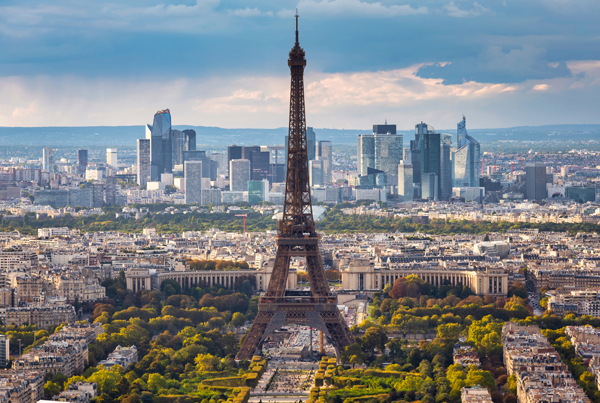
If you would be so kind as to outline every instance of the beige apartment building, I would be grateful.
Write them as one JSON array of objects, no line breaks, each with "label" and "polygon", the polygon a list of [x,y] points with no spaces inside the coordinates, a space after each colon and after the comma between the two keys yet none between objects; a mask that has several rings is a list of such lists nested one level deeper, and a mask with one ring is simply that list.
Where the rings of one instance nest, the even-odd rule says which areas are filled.
[{"label": "beige apartment building", "polygon": [[[140,291],[156,289],[160,289],[161,283],[166,280],[173,280],[178,282],[182,289],[199,286],[209,286],[220,285],[227,289],[234,289],[237,280],[241,277],[254,277],[257,291],[264,291],[270,280],[273,268],[274,259],[270,259],[263,264],[261,269],[255,270],[251,269],[245,270],[225,270],[201,271],[189,270],[179,271],[175,270],[171,271],[162,271],[154,269],[139,268],[126,270],[127,289],[135,292]],[[297,270],[290,267],[287,288],[292,289],[297,288]]]},{"label": "beige apartment building", "polygon": [[381,290],[388,284],[393,285],[397,279],[411,275],[415,275],[434,286],[438,287],[445,284],[454,286],[461,285],[470,287],[473,292],[478,295],[506,295],[508,291],[508,274],[502,269],[487,268],[483,269],[471,268],[446,268],[442,266],[434,266],[398,264],[379,265],[372,259],[364,257],[342,260],[339,265],[342,276],[342,288],[349,290]]},{"label": "beige apartment building", "polygon": [[71,323],[75,321],[76,317],[75,308],[71,305],[62,305],[46,304],[44,305],[34,305],[22,307],[7,307],[3,313],[4,319],[6,324],[20,326],[26,324],[35,324],[41,329],[47,329],[53,326],[57,326],[64,323]]},{"label": "beige apartment building", "polygon": [[4,370],[0,372],[0,401],[14,403],[36,403],[44,397],[43,389],[44,381],[44,375],[40,372],[29,372],[21,373],[17,371],[9,370]]}]

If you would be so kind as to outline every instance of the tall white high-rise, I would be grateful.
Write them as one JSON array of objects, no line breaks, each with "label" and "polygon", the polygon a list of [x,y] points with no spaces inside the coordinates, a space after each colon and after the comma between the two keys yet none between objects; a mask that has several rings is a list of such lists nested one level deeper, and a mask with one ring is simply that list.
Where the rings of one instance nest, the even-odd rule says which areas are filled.
[{"label": "tall white high-rise", "polygon": [[202,161],[185,161],[184,171],[185,173],[185,200],[186,204],[202,204]]},{"label": "tall white high-rise", "polygon": [[44,148],[43,151],[42,167],[43,171],[50,172],[51,172],[53,164],[54,164],[53,157],[53,150],[50,148]]},{"label": "tall white high-rise", "polygon": [[144,187],[151,178],[151,159],[150,152],[151,148],[149,139],[137,139],[137,184]]},{"label": "tall white high-rise", "polygon": [[309,180],[310,186],[319,186],[324,184],[324,174],[323,170],[324,162],[323,160],[310,160],[309,163]]},{"label": "tall white high-rise", "polygon": [[413,167],[410,163],[406,163],[405,164],[403,160],[398,166],[398,194],[402,202],[403,201],[413,201],[414,197],[413,176]]},{"label": "tall white high-rise", "polygon": [[331,141],[320,141],[317,143],[316,154],[316,159],[322,162],[322,173],[323,177],[322,180],[324,183],[328,183],[332,182],[332,168],[333,162],[332,149],[332,145]]},{"label": "tall white high-rise", "polygon": [[118,165],[118,150],[115,148],[107,148],[107,164],[116,168]]},{"label": "tall white high-rise", "polygon": [[230,161],[229,173],[230,187],[230,191],[248,191],[248,182],[251,178],[251,174],[250,161],[246,159],[235,159]]}]

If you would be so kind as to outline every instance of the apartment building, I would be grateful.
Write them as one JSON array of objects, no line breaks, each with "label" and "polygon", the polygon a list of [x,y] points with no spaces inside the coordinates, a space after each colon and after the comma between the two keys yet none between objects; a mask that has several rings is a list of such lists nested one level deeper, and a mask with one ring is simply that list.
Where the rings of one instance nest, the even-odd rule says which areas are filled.
[{"label": "apartment building", "polygon": [[38,264],[38,258],[37,254],[33,251],[24,251],[17,249],[7,249],[0,252],[0,271],[14,270],[18,268],[27,268],[36,267]]},{"label": "apartment building", "polygon": [[584,391],[578,385],[572,374],[561,360],[560,356],[541,333],[538,326],[521,326],[514,322],[506,322],[502,330],[503,352],[505,367],[509,375],[515,375],[517,379],[517,395],[520,403],[558,402],[591,403]]},{"label": "apartment building", "polygon": [[138,354],[136,346],[126,347],[121,347],[119,344],[115,349],[107,358],[107,359],[99,362],[98,365],[104,366],[106,369],[110,369],[113,365],[119,365],[124,368],[126,368],[130,365],[137,363],[138,359]]},{"label": "apartment building", "polygon": [[68,377],[82,373],[88,360],[88,348],[85,340],[64,342],[58,341],[49,341],[25,354],[13,362],[13,368],[17,371],[38,371],[44,374],[49,373],[55,374],[60,373]]},{"label": "apartment building", "polygon": [[4,402],[19,403],[36,403],[44,398],[44,374],[37,371],[27,372],[23,372],[12,370],[0,370],[0,401]]},{"label": "apartment building", "polygon": [[475,386],[469,388],[465,387],[461,389],[461,403],[493,403],[489,391],[485,388]]},{"label": "apartment building", "polygon": [[4,316],[4,323],[19,326],[26,324],[35,324],[41,329],[47,329],[53,326],[57,326],[64,323],[71,323],[75,321],[76,315],[73,305],[51,304],[39,304],[19,307],[8,307],[4,309],[4,312],[0,312],[0,317]]}]

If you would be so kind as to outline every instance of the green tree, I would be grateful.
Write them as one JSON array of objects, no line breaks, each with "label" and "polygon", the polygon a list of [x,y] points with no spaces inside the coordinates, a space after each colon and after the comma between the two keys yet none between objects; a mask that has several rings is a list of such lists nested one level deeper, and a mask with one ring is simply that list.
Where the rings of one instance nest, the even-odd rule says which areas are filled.
[{"label": "green tree", "polygon": [[54,396],[60,393],[61,388],[58,384],[50,381],[47,381],[44,385],[44,397],[48,399],[50,399]]},{"label": "green tree", "polygon": [[163,376],[157,373],[151,373],[148,377],[148,388],[155,393],[162,389],[166,388],[167,384],[167,383]]},{"label": "green tree", "polygon": [[457,323],[450,323],[446,324],[442,324],[438,325],[437,334],[437,338],[453,339],[457,339],[462,331],[462,326]]},{"label": "green tree", "polygon": [[245,324],[246,320],[246,318],[243,314],[239,312],[235,312],[232,316],[231,323],[233,326],[238,327],[242,326]]},{"label": "green tree", "polygon": [[491,392],[496,390],[496,382],[492,374],[488,371],[476,369],[472,366],[467,375],[466,380],[466,385],[471,386],[479,385],[487,388]]},{"label": "green tree", "polygon": [[219,363],[219,359],[211,354],[199,354],[194,361],[196,365],[197,371],[214,371]]},{"label": "green tree", "polygon": [[388,341],[388,337],[382,329],[378,327],[370,327],[362,338],[362,345],[366,348],[372,351],[376,347],[382,354],[385,349],[385,345]]}]

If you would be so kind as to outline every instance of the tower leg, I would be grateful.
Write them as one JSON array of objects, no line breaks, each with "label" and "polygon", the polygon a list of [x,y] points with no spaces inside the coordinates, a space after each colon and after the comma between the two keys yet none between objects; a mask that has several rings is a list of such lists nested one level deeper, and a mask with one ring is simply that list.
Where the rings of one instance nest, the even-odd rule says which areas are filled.
[{"label": "tower leg", "polygon": [[247,334],[241,347],[236,357],[239,360],[251,360],[260,346],[262,341],[265,336],[265,332],[269,323],[270,323],[274,313],[272,312],[259,312],[256,317],[252,326]]}]

